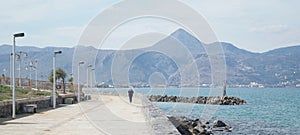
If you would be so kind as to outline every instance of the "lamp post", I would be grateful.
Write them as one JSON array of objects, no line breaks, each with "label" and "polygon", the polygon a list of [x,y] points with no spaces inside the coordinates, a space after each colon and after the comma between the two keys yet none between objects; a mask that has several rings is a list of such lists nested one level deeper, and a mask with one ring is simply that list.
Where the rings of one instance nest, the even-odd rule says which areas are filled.
[{"label": "lamp post", "polygon": [[15,39],[18,37],[23,37],[26,35],[23,33],[17,33],[13,35],[13,40],[12,55],[12,60],[13,58],[12,62],[13,60],[12,65],[12,94],[13,92],[12,97],[13,102],[12,105],[12,118],[16,118],[15,114],[16,116],[15,100],[16,100],[15,97],[15,86],[16,88],[15,83],[15,49],[16,43]]},{"label": "lamp post", "polygon": [[7,79],[6,75],[6,71],[7,71],[5,67],[3,70],[4,80],[4,84],[6,84],[6,77]]},{"label": "lamp post", "polygon": [[12,88],[12,57],[13,53],[11,51],[10,58],[10,76],[9,80],[10,78],[9,83],[11,90]]},{"label": "lamp post", "polygon": [[31,89],[31,77],[32,79],[31,74],[31,70],[33,66],[33,62],[31,61],[30,60],[29,69],[29,74],[30,72],[29,77],[29,86]]},{"label": "lamp post", "polygon": [[88,65],[87,70],[87,88],[89,88],[89,68],[93,66],[92,65]]},{"label": "lamp post", "polygon": [[29,80],[28,78],[29,82],[28,80],[28,86],[30,86],[30,65],[29,67],[27,66],[26,65],[25,70],[28,71],[29,69]]},{"label": "lamp post", "polygon": [[24,54],[24,58],[27,58],[28,56],[29,55],[25,52],[20,51],[18,54],[15,54],[18,56],[16,60],[19,61],[19,70],[18,68],[19,72],[19,87],[23,86],[22,85],[21,74],[21,65],[22,61],[21,63],[22,59],[21,61],[22,57],[21,59],[22,55],[22,52]]},{"label": "lamp post", "polygon": [[78,88],[77,95],[78,93],[77,99],[78,97],[78,102],[80,102],[80,94],[81,96],[80,89],[80,65],[85,63],[82,61],[81,60],[78,64]]},{"label": "lamp post", "polygon": [[93,71],[96,69],[92,68],[94,69],[91,69],[91,73],[90,76],[91,80],[90,78],[90,82],[91,86],[90,84],[91,88],[93,88]]},{"label": "lamp post", "polygon": [[38,90],[38,70],[37,66],[38,68],[37,64],[38,62],[39,61],[35,60],[35,65],[36,75],[35,79],[36,77],[36,90]]},{"label": "lamp post", "polygon": [[52,92],[53,96],[52,94],[53,98],[53,109],[57,108],[56,107],[56,70],[55,68],[56,64],[55,66],[56,62],[56,56],[57,54],[61,54],[63,52],[61,51],[54,51],[53,60],[53,94]]},{"label": "lamp post", "polygon": [[38,78],[37,80],[38,76],[37,62],[37,60],[35,60],[35,66],[33,63],[34,63],[32,60],[31,60],[29,64],[29,86],[31,86],[31,77],[32,79],[31,71],[33,67],[35,70],[36,75],[35,76],[36,80],[35,84],[36,82],[36,88],[37,90],[37,86],[38,80],[37,82]]}]

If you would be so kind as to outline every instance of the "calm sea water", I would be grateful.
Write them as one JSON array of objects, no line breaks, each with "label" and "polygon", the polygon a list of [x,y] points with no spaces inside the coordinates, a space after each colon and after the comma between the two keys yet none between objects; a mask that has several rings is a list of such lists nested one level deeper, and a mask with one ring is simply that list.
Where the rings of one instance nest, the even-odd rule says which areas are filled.
[{"label": "calm sea water", "polygon": [[[227,93],[228,96],[233,96],[238,97],[247,101],[248,105],[230,106],[222,106],[194,104],[178,103],[156,103],[154,104],[164,111],[169,115],[183,116],[187,116],[191,118],[199,118],[204,113],[204,109],[211,107],[216,110],[212,112],[211,122],[216,119],[219,119],[223,121],[233,128],[233,131],[231,133],[219,132],[216,134],[300,134],[300,89],[294,88],[287,88],[289,89],[281,88],[228,88]],[[159,89],[135,89],[135,91],[150,95],[154,94],[163,95],[173,95],[180,96],[178,95],[191,96],[197,96],[197,94],[203,96],[208,96],[210,92],[210,89],[206,89],[186,88],[184,89],[170,88],[165,90]]]}]

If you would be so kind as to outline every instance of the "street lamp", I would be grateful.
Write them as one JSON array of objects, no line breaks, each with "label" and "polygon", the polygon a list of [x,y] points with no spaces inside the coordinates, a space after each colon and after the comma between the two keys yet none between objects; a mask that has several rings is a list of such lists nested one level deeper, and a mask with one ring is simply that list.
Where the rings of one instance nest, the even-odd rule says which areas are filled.
[{"label": "street lamp", "polygon": [[15,100],[16,100],[15,97],[15,86],[16,88],[15,83],[15,59],[16,61],[15,56],[15,52],[16,40],[14,40],[18,37],[23,37],[26,35],[23,33],[18,33],[16,34],[13,35],[13,40],[12,55],[12,60],[13,58],[12,62],[13,60],[12,65],[12,78],[13,76],[12,83],[13,83],[12,86],[13,91],[12,98],[13,101],[11,102],[13,102],[12,107],[12,118],[16,118],[16,116],[14,115],[16,115]]},{"label": "street lamp", "polygon": [[37,80],[38,76],[37,61],[36,59],[35,61],[35,66],[34,63],[33,65],[34,61],[31,60],[29,64],[29,85],[31,88],[31,77],[32,79],[31,72],[32,68],[35,70],[36,74],[35,79],[36,77],[36,83],[35,81],[36,85],[36,89],[37,89],[37,85],[38,81],[37,82],[38,78]]},{"label": "street lamp", "polygon": [[19,61],[19,70],[18,68],[19,72],[19,87],[23,86],[22,85],[21,74],[21,63],[22,59],[21,61],[22,57],[21,59],[22,55],[22,52],[24,54],[24,58],[27,58],[28,57],[28,53],[20,51],[20,52],[17,53],[19,54],[15,54],[18,56],[16,60]]},{"label": "street lamp", "polygon": [[11,51],[10,58],[10,74],[9,83],[11,90],[12,88],[12,53]]},{"label": "street lamp", "polygon": [[53,98],[53,109],[57,108],[56,107],[56,71],[55,67],[56,61],[56,56],[57,54],[61,54],[63,52],[61,51],[54,51],[53,60],[53,96],[52,94]]},{"label": "street lamp", "polygon": [[30,75],[30,67],[26,66],[25,69],[27,72],[29,69],[29,80],[28,78],[29,82],[28,80],[28,86],[30,86],[30,78],[31,80]]},{"label": "street lamp", "polygon": [[3,70],[4,80],[4,84],[6,84],[6,77],[7,79],[6,75],[6,71],[7,71],[5,67]]},{"label": "street lamp", "polygon": [[80,65],[85,63],[82,61],[81,60],[78,64],[78,92],[77,90],[78,94],[77,92],[78,96],[77,99],[78,97],[78,102],[80,102],[80,94],[81,96],[80,89]]},{"label": "street lamp", "polygon": [[96,69],[92,68],[94,69],[91,69],[91,73],[90,76],[91,80],[90,78],[90,82],[91,86],[90,84],[91,88],[93,88],[93,71]]},{"label": "street lamp", "polygon": [[37,69],[38,66],[37,65],[38,61],[36,60],[35,59],[35,63],[36,77],[36,90],[38,90],[38,67]]},{"label": "street lamp", "polygon": [[32,76],[31,78],[31,72],[33,65],[33,61],[30,61],[29,66],[29,73],[30,71],[29,80],[29,86],[31,89],[31,80]]},{"label": "street lamp", "polygon": [[88,65],[87,70],[87,89],[89,86],[89,68],[93,66],[92,65]]}]

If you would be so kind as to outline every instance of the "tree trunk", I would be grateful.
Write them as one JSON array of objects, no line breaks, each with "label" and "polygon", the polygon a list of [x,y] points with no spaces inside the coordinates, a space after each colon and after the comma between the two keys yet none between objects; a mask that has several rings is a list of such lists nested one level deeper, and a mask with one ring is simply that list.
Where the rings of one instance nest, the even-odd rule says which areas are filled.
[{"label": "tree trunk", "polygon": [[62,79],[63,83],[63,93],[66,94],[65,87],[65,79],[64,78]]}]

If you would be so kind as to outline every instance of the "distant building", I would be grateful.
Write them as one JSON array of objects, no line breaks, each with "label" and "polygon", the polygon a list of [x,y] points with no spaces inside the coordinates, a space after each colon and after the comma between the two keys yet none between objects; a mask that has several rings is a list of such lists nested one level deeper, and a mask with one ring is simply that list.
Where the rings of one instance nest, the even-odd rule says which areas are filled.
[{"label": "distant building", "polygon": [[252,88],[252,87],[259,88],[264,88],[264,86],[265,85],[254,82],[251,82],[249,86]]}]

